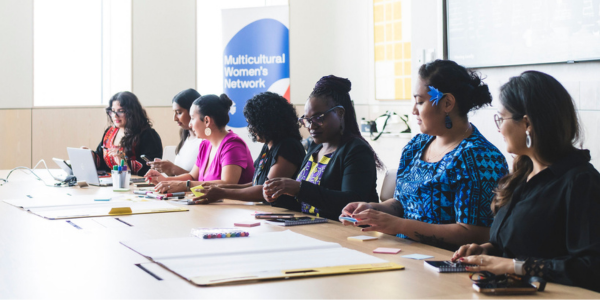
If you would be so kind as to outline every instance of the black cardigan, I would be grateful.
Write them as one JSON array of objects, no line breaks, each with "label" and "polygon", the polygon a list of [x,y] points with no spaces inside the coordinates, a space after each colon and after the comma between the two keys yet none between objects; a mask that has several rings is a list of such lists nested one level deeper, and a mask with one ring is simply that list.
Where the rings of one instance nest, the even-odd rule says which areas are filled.
[{"label": "black cardigan", "polygon": [[[377,176],[374,152],[365,140],[358,138],[352,138],[340,146],[333,154],[323,173],[319,185],[303,181],[299,192],[295,198],[285,195],[280,197],[271,205],[301,211],[301,201],[318,208],[322,217],[337,220],[343,208],[350,202],[378,202],[378,195],[376,189],[376,180]],[[301,166],[305,166],[311,156],[321,150],[322,144],[314,144],[309,148]]]},{"label": "black cardigan", "polygon": [[568,285],[574,285],[600,292],[600,206],[600,173],[589,163],[590,155],[588,150],[574,150],[569,155],[533,176],[528,182],[523,182],[515,189],[510,203],[499,209],[490,230],[490,241],[498,252],[493,254],[511,258],[527,259],[524,268],[528,275],[540,276],[550,281]]},{"label": "black cardigan", "polygon": [[[143,154],[151,161],[155,158],[162,158],[163,152],[161,139],[157,132],[152,127],[143,131],[140,135],[139,143],[132,148],[135,160],[142,164],[142,168],[136,173],[131,175],[138,175],[143,176],[150,168],[140,156]],[[111,171],[104,160],[102,147],[104,143],[104,137],[110,128],[110,127],[106,129],[100,142],[96,149],[95,153],[98,158],[96,161],[98,170],[103,170],[109,172]],[[127,162],[131,167],[131,161]]]}]

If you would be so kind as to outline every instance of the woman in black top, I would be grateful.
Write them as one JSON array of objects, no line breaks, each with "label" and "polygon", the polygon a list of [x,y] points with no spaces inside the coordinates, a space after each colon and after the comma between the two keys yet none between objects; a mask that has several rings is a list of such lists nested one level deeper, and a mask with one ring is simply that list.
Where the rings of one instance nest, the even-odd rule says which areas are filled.
[{"label": "woman in black top", "polygon": [[[161,158],[163,153],[162,143],[159,135],[152,127],[151,122],[136,96],[130,92],[119,92],[112,97],[109,102],[106,111],[110,125],[105,131],[101,141],[97,147],[96,151],[93,151],[95,163],[98,170],[110,171],[114,166],[118,166],[123,159],[133,175],[144,175],[150,168],[140,156],[145,155],[148,159]],[[89,149],[86,146],[81,148]]]},{"label": "woman in black top", "polygon": [[501,87],[501,102],[503,107],[495,118],[499,130],[506,140],[508,152],[516,154],[512,172],[500,181],[492,207],[496,215],[490,231],[490,242],[482,245],[473,244],[462,246],[451,259],[477,265],[468,271],[489,271],[496,274],[513,273],[520,275],[542,277],[550,281],[600,291],[600,174],[590,163],[589,151],[576,149],[574,145],[579,138],[579,126],[573,102],[569,94],[557,80],[546,74],[528,70]]},{"label": "woman in black top", "polygon": [[301,137],[295,109],[286,99],[279,95],[271,92],[265,92],[255,96],[247,102],[244,108],[244,115],[247,119],[249,132],[254,142],[263,142],[264,146],[254,163],[255,172],[252,182],[247,184],[228,184],[212,185],[208,183],[203,184],[204,188],[199,190],[205,195],[193,199],[199,204],[207,204],[220,199],[228,199],[248,201],[263,201],[262,185],[268,178],[283,177],[292,178],[296,176],[305,155],[305,151],[300,141]]},{"label": "woman in black top", "polygon": [[376,187],[376,167],[382,165],[373,150],[360,134],[355,112],[349,93],[351,86],[350,80],[331,75],[320,78],[305,105],[305,115],[298,120],[309,130],[314,142],[308,151],[296,180],[287,178],[274,178],[266,182],[263,189],[265,198],[274,205],[336,220],[344,206],[351,202],[378,202]]}]

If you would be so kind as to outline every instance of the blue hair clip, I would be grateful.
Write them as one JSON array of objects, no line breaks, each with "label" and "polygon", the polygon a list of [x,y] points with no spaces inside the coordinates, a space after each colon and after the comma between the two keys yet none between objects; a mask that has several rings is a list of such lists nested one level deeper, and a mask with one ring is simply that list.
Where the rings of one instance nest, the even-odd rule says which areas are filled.
[{"label": "blue hair clip", "polygon": [[445,94],[439,91],[439,90],[432,86],[428,86],[430,90],[428,93],[431,96],[430,101],[432,101],[434,105],[437,105],[439,101],[444,95]]}]

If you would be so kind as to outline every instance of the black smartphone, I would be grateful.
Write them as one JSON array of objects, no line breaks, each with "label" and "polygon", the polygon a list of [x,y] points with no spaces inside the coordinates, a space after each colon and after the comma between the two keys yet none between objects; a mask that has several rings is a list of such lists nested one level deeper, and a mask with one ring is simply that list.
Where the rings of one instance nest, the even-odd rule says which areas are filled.
[{"label": "black smartphone", "polygon": [[487,294],[502,295],[532,294],[536,292],[538,289],[535,285],[527,282],[519,281],[511,281],[507,282],[506,281],[498,283],[473,283],[473,289],[478,292]]}]

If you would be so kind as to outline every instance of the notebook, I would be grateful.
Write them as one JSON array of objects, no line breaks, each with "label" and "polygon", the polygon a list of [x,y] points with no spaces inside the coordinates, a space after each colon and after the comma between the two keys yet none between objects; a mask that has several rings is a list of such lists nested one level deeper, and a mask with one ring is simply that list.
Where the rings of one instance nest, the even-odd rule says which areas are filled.
[{"label": "notebook", "polygon": [[275,219],[274,219],[266,221],[266,223],[281,226],[291,226],[302,225],[313,224],[326,223],[329,221],[325,218],[311,217],[293,217],[295,218]]},{"label": "notebook", "polygon": [[469,272],[464,268],[474,266],[476,265],[464,264],[459,262],[443,261],[424,261],[424,264],[426,267],[436,271],[440,273],[446,273],[465,272]]}]

